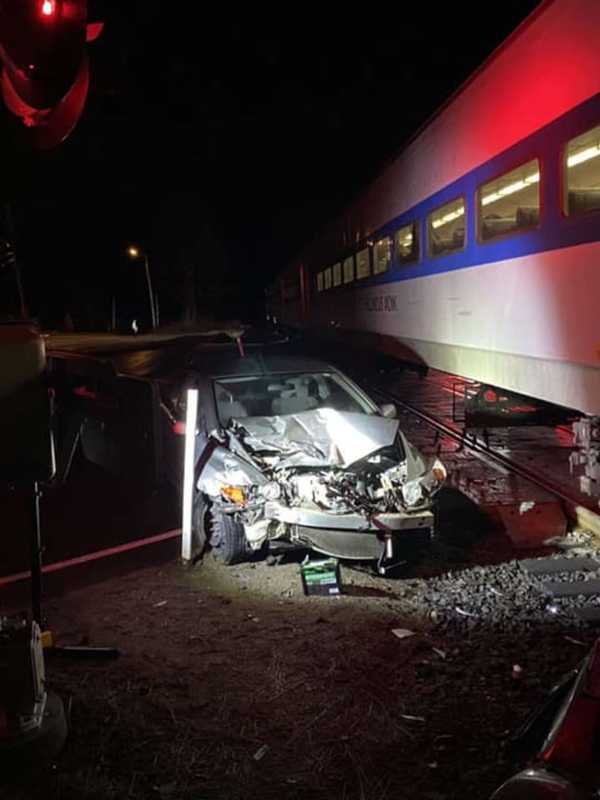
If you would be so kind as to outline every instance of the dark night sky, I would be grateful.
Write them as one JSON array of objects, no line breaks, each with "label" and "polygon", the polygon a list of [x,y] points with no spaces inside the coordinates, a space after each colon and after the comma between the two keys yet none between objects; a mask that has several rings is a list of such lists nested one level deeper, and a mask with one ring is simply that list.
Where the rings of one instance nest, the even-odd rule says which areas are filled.
[{"label": "dark night sky", "polygon": [[34,159],[28,176],[11,189],[30,306],[49,323],[57,323],[66,309],[101,307],[127,265],[119,254],[131,240],[147,247],[164,310],[175,312],[182,268],[194,264],[204,303],[227,316],[245,316],[255,310],[264,283],[371,179],[411,135],[538,3],[534,0],[508,1],[484,9],[478,4],[411,4],[377,17],[344,9],[339,15],[291,6],[267,12],[253,6],[241,11],[228,7],[186,20],[186,4],[155,0],[128,0],[124,3],[91,6],[107,25],[101,39],[91,46],[93,81],[87,110],[77,130],[59,150]]}]

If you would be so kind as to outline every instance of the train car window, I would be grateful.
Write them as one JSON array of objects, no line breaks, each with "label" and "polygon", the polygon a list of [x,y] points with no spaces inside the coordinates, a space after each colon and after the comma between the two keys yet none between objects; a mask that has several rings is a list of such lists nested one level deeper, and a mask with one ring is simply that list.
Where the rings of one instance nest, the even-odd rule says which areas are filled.
[{"label": "train car window", "polygon": [[362,279],[368,277],[370,274],[370,250],[367,246],[356,254],[356,279]]},{"label": "train car window", "polygon": [[343,265],[343,274],[344,284],[351,283],[354,279],[354,260],[353,256],[350,256],[344,260]]},{"label": "train car window", "polygon": [[332,284],[332,272],[331,268],[332,267],[328,268],[324,271],[324,290],[328,290],[331,288]]},{"label": "train car window", "polygon": [[414,222],[400,228],[395,235],[395,251],[398,264],[408,264],[419,260],[419,247],[418,224]]},{"label": "train car window", "polygon": [[439,207],[428,216],[428,231],[429,255],[433,257],[445,255],[463,249],[465,245],[465,203],[464,198],[459,198]]},{"label": "train car window", "polygon": [[600,210],[600,125],[568,142],[565,153],[565,187],[564,210],[567,215],[573,215],[596,210]]},{"label": "train car window", "polygon": [[324,273],[320,272],[317,275],[317,291],[322,293],[323,289],[323,274]]},{"label": "train car window", "polygon": [[540,213],[540,174],[539,161],[535,159],[481,186],[478,191],[478,232],[480,241],[486,242],[508,234],[521,232],[538,224]]},{"label": "train car window", "polygon": [[337,287],[337,286],[341,285],[342,281],[342,267],[341,262],[339,262],[333,265],[333,286]]},{"label": "train car window", "polygon": [[385,237],[376,242],[375,248],[375,255],[373,269],[374,274],[378,274],[386,272],[389,268],[391,263],[391,250],[392,242],[391,237]]}]

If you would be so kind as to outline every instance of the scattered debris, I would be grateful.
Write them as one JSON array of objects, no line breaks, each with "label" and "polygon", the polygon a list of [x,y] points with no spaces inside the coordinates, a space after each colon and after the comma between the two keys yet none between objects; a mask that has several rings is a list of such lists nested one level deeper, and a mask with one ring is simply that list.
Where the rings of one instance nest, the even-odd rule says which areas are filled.
[{"label": "scattered debris", "polygon": [[566,634],[563,638],[567,641],[578,646],[587,647],[585,643],[567,635]]},{"label": "scattered debris", "polygon": [[162,796],[167,796],[171,795],[176,791],[177,787],[177,783],[174,781],[167,784],[152,787]]},{"label": "scattered debris", "polygon": [[455,606],[455,610],[459,615],[467,617],[474,617],[478,616],[474,613],[470,612],[468,612],[457,606],[456,608]]},{"label": "scattered debris", "polygon": [[514,664],[512,668],[512,677],[515,679],[519,679],[522,677],[523,673],[523,669],[520,665],[516,664]]},{"label": "scattered debris", "polygon": [[435,652],[440,658],[445,659],[446,659],[447,654],[445,651],[435,647],[432,647],[433,652]]},{"label": "scattered debris", "polygon": [[519,514],[522,515],[534,508],[536,504],[535,501],[522,501],[519,506]]},{"label": "scattered debris", "polygon": [[156,608],[166,606],[168,601],[164,600],[154,604],[155,609]]},{"label": "scattered debris", "polygon": [[253,758],[257,762],[261,760],[266,755],[269,750],[269,746],[265,744],[264,744],[254,753]]},{"label": "scattered debris", "polygon": [[404,719],[406,720],[413,721],[425,722],[426,721],[425,717],[406,714],[400,714],[399,716]]},{"label": "scattered debris", "polygon": [[576,628],[598,623],[600,619],[600,569],[591,569],[589,559],[584,562],[585,569],[572,571],[552,573],[553,582],[546,581],[542,574],[534,574],[522,568],[520,560],[506,562],[448,572],[424,582],[417,594],[404,595],[404,600],[421,616],[424,612],[435,625],[437,630],[455,629],[468,630],[492,628],[497,631],[517,633],[532,629],[540,624],[547,625],[551,618],[557,626],[570,624]]},{"label": "scattered debris", "polygon": [[579,530],[569,531],[565,536],[551,537],[543,541],[545,545],[557,547],[561,549],[568,550],[575,548],[585,547],[587,545],[591,545],[593,538],[592,534],[590,532]]},{"label": "scattered debris", "polygon": [[392,634],[398,638],[403,639],[408,638],[415,635],[415,632],[407,629],[397,628],[399,629],[392,629]]}]

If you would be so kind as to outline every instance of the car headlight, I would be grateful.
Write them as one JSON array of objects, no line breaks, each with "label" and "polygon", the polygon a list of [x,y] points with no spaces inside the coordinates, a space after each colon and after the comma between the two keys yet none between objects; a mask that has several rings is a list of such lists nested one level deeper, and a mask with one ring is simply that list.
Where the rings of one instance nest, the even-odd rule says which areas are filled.
[{"label": "car headlight", "polygon": [[260,492],[265,499],[274,501],[279,499],[281,495],[281,486],[277,482],[273,481],[264,485],[260,488]]},{"label": "car headlight", "polygon": [[407,482],[402,487],[402,496],[405,504],[410,507],[417,505],[433,495],[438,491],[447,476],[447,470],[440,460],[436,458],[428,471],[418,478]]},{"label": "car headlight", "polygon": [[403,499],[406,506],[414,506],[420,503],[423,498],[423,489],[421,483],[421,478],[404,483],[401,489]]},{"label": "car headlight", "polygon": [[445,467],[442,462],[438,459],[436,459],[430,470],[433,477],[438,483],[442,483],[446,479],[447,475],[447,471]]}]

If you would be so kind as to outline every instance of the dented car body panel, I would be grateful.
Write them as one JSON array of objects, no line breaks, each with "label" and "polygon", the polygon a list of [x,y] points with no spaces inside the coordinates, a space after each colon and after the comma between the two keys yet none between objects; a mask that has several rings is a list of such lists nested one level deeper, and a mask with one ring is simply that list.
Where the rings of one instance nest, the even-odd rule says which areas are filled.
[{"label": "dented car body panel", "polygon": [[[268,481],[258,468],[233,453],[222,445],[217,445],[210,456],[203,469],[197,484],[197,489],[212,497],[220,496],[222,486],[227,485],[249,487],[253,485],[262,485]],[[209,441],[205,440],[206,447]]]},{"label": "dented car body panel", "polygon": [[321,408],[315,410],[275,417],[256,417],[237,420],[246,433],[246,445],[253,451],[267,451],[275,454],[279,467],[347,467],[384,447],[392,445],[397,435],[399,425],[398,421],[361,413],[338,411],[332,408]]}]

